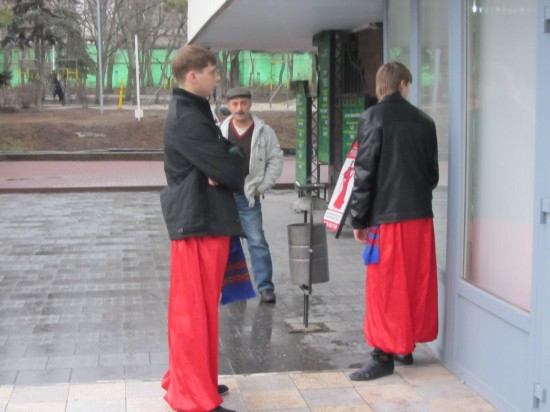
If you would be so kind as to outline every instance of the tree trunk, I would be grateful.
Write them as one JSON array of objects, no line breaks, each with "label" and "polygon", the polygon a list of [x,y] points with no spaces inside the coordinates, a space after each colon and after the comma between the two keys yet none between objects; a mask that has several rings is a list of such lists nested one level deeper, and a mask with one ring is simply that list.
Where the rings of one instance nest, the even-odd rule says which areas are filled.
[{"label": "tree trunk", "polygon": [[255,72],[254,74],[255,69],[254,64],[253,54],[254,53],[250,52],[249,53],[251,64],[251,68],[249,78],[249,86],[251,89],[255,87],[254,76]]},{"label": "tree trunk", "polygon": [[147,51],[145,58],[146,60],[145,64],[146,74],[146,79],[145,86],[150,87],[154,87],[154,83],[152,67],[152,54],[153,50],[152,49]]},{"label": "tree trunk", "polygon": [[134,87],[135,83],[135,56],[134,51],[132,45],[131,36],[127,36],[129,37],[126,42],[127,49],[128,63],[128,76],[125,96],[126,100],[130,100],[132,97],[132,104],[137,104],[137,97],[133,92]]},{"label": "tree trunk", "polygon": [[125,93],[125,100],[128,101],[132,98],[132,104],[136,104],[138,100],[134,97],[133,92],[133,87],[134,89],[133,82],[134,74],[133,72],[129,70],[128,73],[126,84]]},{"label": "tree trunk", "polygon": [[161,63],[161,75],[158,87],[155,94],[154,104],[159,104],[160,96],[162,89],[169,89],[170,85],[169,84],[169,80],[166,75],[168,63],[167,62],[174,47],[170,45],[166,52],[165,58],[165,62]]},{"label": "tree trunk", "polygon": [[154,104],[159,104],[160,95],[162,90],[165,86],[163,83],[166,76],[166,64],[162,62],[161,67],[161,75],[159,81],[158,87],[156,88],[154,96]]},{"label": "tree trunk", "polygon": [[289,85],[293,80],[293,63],[294,55],[291,53],[290,52],[287,56],[288,68],[288,73]]},{"label": "tree trunk", "polygon": [[240,69],[239,60],[238,55],[239,57],[240,50],[234,50],[230,52],[231,57],[230,76],[230,88],[236,87],[240,86]]},{"label": "tree trunk", "polygon": [[114,55],[113,55],[108,58],[108,61],[106,69],[106,82],[105,87],[107,91],[112,92],[114,88],[115,88],[119,87],[117,86],[119,85],[113,84],[113,73],[114,69],[115,59]]},{"label": "tree trunk", "polygon": [[228,88],[228,78],[227,71],[228,61],[229,51],[225,50],[223,50],[222,52],[221,50],[221,55],[222,61],[219,70],[220,70],[220,74],[221,82],[220,80],[221,88],[221,93],[224,97]]},{"label": "tree trunk", "polygon": [[282,84],[283,80],[284,72],[286,65],[286,63],[285,54],[282,55],[282,60],[281,67],[279,73],[278,85]]},{"label": "tree trunk", "polygon": [[37,59],[37,71],[38,79],[34,78],[34,83],[37,89],[35,99],[36,97],[36,105],[39,111],[43,111],[43,100],[45,97],[45,89],[44,84],[47,78],[46,73],[44,69],[44,61],[45,57],[42,45],[42,41],[37,41],[35,48],[35,55]]},{"label": "tree trunk", "polygon": [[[3,71],[3,72],[7,72],[11,71],[12,59],[12,52],[11,48],[5,47],[4,52]],[[12,72],[12,80],[14,79],[15,73]]]}]

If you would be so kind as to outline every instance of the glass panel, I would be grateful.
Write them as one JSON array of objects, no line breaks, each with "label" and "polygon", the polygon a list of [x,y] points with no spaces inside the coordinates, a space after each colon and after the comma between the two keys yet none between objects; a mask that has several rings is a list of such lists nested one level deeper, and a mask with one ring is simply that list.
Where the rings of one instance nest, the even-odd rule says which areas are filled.
[{"label": "glass panel", "polygon": [[421,96],[421,108],[435,120],[438,139],[440,181],[434,193],[433,205],[434,209],[434,222],[436,239],[437,259],[438,266],[445,271],[446,265],[447,206],[448,186],[448,1],[440,0],[421,0],[421,27],[421,76],[420,80]]},{"label": "glass panel", "polygon": [[388,0],[388,25],[388,41],[389,59],[398,61],[410,68],[410,0]]},{"label": "glass panel", "polygon": [[530,311],[532,264],[532,237],[534,174],[534,122],[535,90],[536,0],[469,0],[467,14],[467,127],[468,163],[466,253],[465,280],[526,311]]}]

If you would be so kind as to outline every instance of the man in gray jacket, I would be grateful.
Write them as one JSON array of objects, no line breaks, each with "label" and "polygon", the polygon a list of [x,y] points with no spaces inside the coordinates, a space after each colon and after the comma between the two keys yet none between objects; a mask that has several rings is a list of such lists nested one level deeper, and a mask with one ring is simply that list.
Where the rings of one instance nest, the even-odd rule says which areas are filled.
[{"label": "man in gray jacket", "polygon": [[251,261],[253,273],[258,291],[261,296],[261,301],[265,303],[275,303],[276,299],[272,277],[273,270],[270,250],[263,229],[260,197],[273,186],[282,173],[283,163],[283,154],[274,130],[262,120],[250,112],[252,104],[250,90],[240,87],[227,90],[228,107],[232,114],[220,126],[223,135],[231,142],[238,145],[244,152],[248,160],[244,188],[244,193],[234,195],[243,228],[247,236],[247,243]]}]

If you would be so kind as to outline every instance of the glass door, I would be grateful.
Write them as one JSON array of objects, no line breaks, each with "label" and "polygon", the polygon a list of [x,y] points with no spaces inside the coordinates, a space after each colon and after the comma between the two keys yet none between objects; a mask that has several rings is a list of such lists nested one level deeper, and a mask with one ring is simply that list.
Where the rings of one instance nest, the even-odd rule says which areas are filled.
[{"label": "glass door", "polygon": [[534,250],[536,131],[536,97],[539,87],[536,82],[536,50],[537,0],[463,0],[461,18],[465,23],[465,42],[453,51],[465,54],[459,81],[465,82],[459,111],[465,110],[459,122],[461,141],[457,144],[454,136],[452,147],[464,150],[460,166],[465,168],[459,179],[460,187],[450,187],[450,196],[463,203],[463,214],[452,216],[452,227],[463,240],[463,251],[448,257],[451,262],[449,321],[450,347],[447,353],[451,369],[477,390],[500,410],[530,410],[533,400],[532,331],[534,261],[536,254]]},{"label": "glass door", "polygon": [[467,15],[468,32],[466,65],[467,75],[467,144],[468,148],[467,183],[466,261],[464,279],[479,288],[527,312],[531,309],[531,287],[533,248],[532,242],[533,236],[535,133],[534,121],[535,109],[535,48],[536,0],[469,0]]}]

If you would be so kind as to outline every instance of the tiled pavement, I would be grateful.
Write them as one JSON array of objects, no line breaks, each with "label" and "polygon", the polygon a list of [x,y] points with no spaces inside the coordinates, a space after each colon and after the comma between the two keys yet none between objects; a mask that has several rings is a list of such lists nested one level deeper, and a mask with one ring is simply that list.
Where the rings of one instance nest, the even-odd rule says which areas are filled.
[{"label": "tiled pavement", "polygon": [[[0,193],[0,384],[0,411],[170,411],[163,400],[159,382],[167,362],[166,335],[166,308],[169,246],[158,202],[158,191],[121,192],[112,190],[107,192],[31,193]],[[303,293],[289,278],[286,224],[302,222],[302,215],[291,210],[297,195],[292,191],[278,190],[268,195],[263,202],[266,233],[272,249],[278,298],[275,306],[260,305],[258,299],[220,307],[220,380],[231,388],[223,406],[242,411],[277,410],[298,411],[492,411],[493,407],[442,367],[426,345],[418,345],[415,366],[399,367],[393,376],[368,383],[354,383],[347,378],[348,371],[359,366],[366,358],[368,351],[362,335],[364,268],[360,261],[361,247],[353,241],[351,231],[345,228],[340,239],[327,235],[331,278],[328,283],[314,285],[309,314],[309,323],[324,326],[324,332],[290,333],[289,328],[303,322]]]},{"label": "tiled pavement", "polygon": [[[254,411],[317,412],[366,412],[389,411],[432,412],[485,412],[496,411],[491,405],[438,364],[413,367],[400,367],[395,375],[370,382],[354,382],[349,380],[343,371],[273,373],[246,375],[221,376],[221,380],[230,387],[230,392],[224,399],[223,406],[242,412]],[[0,386],[0,407],[9,412],[166,412],[172,411],[162,399],[163,393],[158,381],[121,381],[33,386]]]}]

